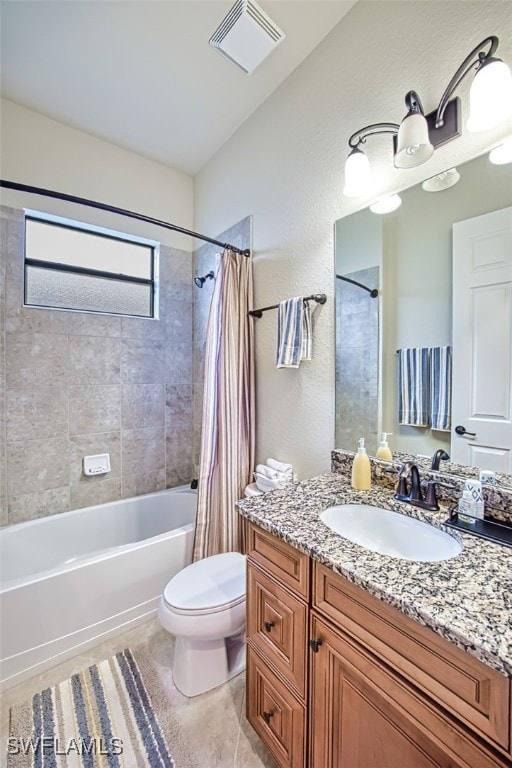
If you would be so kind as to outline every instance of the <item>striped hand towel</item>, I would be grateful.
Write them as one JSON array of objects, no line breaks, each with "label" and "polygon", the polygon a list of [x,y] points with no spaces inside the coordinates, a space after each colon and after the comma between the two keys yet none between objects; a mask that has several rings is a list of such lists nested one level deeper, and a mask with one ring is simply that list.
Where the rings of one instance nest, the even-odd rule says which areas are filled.
[{"label": "striped hand towel", "polygon": [[431,428],[436,430],[447,431],[451,431],[451,347],[447,346],[430,348],[430,406]]},{"label": "striped hand towel", "polygon": [[303,297],[299,296],[280,302],[278,309],[277,368],[297,368],[302,360],[311,360],[312,341],[311,328],[311,312],[308,304],[303,301]]},{"label": "striped hand towel", "polygon": [[429,413],[429,348],[405,348],[398,350],[399,369],[398,373],[399,381],[399,423],[405,425],[428,427],[430,422]]}]

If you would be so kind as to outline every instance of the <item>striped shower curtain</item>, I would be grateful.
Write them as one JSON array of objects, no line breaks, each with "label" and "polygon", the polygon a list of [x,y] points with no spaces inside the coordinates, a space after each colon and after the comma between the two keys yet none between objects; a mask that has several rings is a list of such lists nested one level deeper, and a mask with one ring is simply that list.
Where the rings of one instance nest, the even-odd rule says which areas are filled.
[{"label": "striped shower curtain", "polygon": [[242,497],[245,486],[250,482],[254,463],[254,358],[252,321],[247,312],[252,308],[252,259],[228,250],[220,256],[207,326],[197,514],[193,559],[198,560],[204,557],[229,551],[240,551],[242,547],[241,526],[234,502]]}]

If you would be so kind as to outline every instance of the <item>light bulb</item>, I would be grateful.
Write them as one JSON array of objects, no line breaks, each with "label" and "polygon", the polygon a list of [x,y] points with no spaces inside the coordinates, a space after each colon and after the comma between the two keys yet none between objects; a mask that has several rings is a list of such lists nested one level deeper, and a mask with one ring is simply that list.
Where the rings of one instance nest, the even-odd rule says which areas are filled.
[{"label": "light bulb", "polygon": [[371,187],[372,181],[372,176],[369,161],[365,154],[357,148],[354,148],[347,158],[345,165],[345,184],[343,190],[344,195],[350,197],[358,197],[367,193]]},{"label": "light bulb", "polygon": [[400,207],[402,201],[398,194],[394,194],[389,196],[382,198],[378,200],[374,203],[369,206],[370,210],[375,213],[380,214],[385,214],[393,211]]},{"label": "light bulb", "polygon": [[491,163],[498,165],[510,163],[512,162],[512,136],[500,145],[492,149],[489,154],[489,159]]},{"label": "light bulb", "polygon": [[489,129],[494,127],[512,115],[512,74],[508,66],[502,60],[494,59],[482,66],[476,73],[470,89],[470,114],[466,126],[469,132],[477,132]]},{"label": "light bulb", "polygon": [[396,168],[412,168],[420,165],[427,161],[432,155],[434,150],[429,138],[428,126],[425,116],[418,112],[414,112],[407,115],[403,120],[399,129],[397,141],[397,149],[394,160],[394,164]]}]

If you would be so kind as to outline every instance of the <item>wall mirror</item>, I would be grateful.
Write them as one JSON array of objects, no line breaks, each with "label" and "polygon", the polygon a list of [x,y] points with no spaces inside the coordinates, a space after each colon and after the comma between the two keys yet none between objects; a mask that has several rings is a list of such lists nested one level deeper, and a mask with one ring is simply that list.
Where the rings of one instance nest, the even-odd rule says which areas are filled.
[{"label": "wall mirror", "polygon": [[[379,215],[365,209],[335,222],[335,233],[336,305],[336,447],[356,451],[359,437],[365,437],[369,455],[375,455],[382,431],[393,433],[388,442],[394,454],[431,457],[438,448],[452,455],[454,422],[448,431],[401,425],[398,419],[398,350],[403,348],[451,346],[454,356],[463,352],[453,349],[454,285],[452,275],[452,244],[454,224],[512,206],[512,165],[492,165],[486,153],[458,167],[459,180],[454,185],[436,192],[425,191],[421,183],[401,193],[402,205],[391,213]],[[492,371],[486,371],[489,380],[496,381],[510,410],[512,402],[511,348],[507,365],[502,365],[499,377]],[[442,462],[441,470],[464,474],[464,465],[488,469],[483,454],[472,454],[473,461]],[[493,330],[497,338],[510,331],[511,310]],[[512,486],[512,471],[509,464],[501,481]],[[512,283],[509,278],[504,302],[512,303]],[[452,415],[459,392],[452,386]],[[373,298],[368,289],[379,290],[379,297]],[[359,286],[340,278],[354,280]]]}]

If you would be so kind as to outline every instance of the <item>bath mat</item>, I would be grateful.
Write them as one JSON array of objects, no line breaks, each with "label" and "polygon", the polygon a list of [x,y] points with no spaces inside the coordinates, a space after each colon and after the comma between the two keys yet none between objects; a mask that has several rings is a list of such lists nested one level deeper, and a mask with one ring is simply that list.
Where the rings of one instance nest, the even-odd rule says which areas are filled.
[{"label": "bath mat", "polygon": [[31,702],[11,707],[7,761],[7,768],[183,768],[190,766],[186,745],[179,744],[179,728],[168,713],[164,715],[165,722],[161,725],[157,719],[152,701],[155,696],[159,698],[160,709],[163,696],[148,659],[142,649],[127,649],[104,661],[97,664],[34,696]]}]

